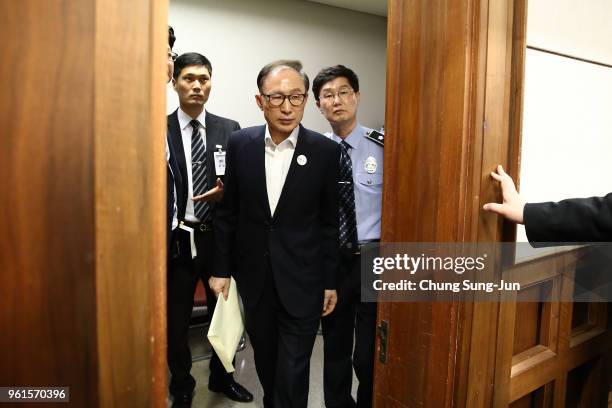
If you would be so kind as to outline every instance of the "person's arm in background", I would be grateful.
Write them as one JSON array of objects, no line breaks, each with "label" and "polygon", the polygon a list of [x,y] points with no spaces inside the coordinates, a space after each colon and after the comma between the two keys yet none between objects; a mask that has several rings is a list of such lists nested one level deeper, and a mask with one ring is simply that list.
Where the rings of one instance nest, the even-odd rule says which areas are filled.
[{"label": "person's arm in background", "polygon": [[225,299],[227,299],[234,256],[234,250],[236,243],[236,233],[239,209],[239,202],[238,191],[235,178],[235,159],[234,159],[236,147],[234,142],[238,139],[232,134],[229,139],[227,146],[225,179],[223,199],[217,206],[214,224],[216,255],[212,275],[209,281],[209,285],[215,294],[223,293]]},{"label": "person's arm in background", "polygon": [[328,162],[329,167],[327,179],[325,181],[324,193],[321,203],[321,207],[323,235],[322,241],[323,247],[323,265],[325,269],[325,273],[324,280],[325,286],[323,310],[323,316],[326,316],[333,312],[337,302],[337,277],[339,266],[339,238],[338,209],[339,202],[338,189],[340,154],[340,147],[338,143],[333,155]]},{"label": "person's arm in background", "polygon": [[486,203],[482,209],[504,216],[511,221],[525,225],[527,236],[530,242],[612,242],[612,192],[603,197],[579,198],[567,199],[559,202],[525,203],[518,193],[511,177],[505,173],[500,164],[495,172],[490,173],[492,177],[501,184],[503,200],[502,204],[494,203]]}]

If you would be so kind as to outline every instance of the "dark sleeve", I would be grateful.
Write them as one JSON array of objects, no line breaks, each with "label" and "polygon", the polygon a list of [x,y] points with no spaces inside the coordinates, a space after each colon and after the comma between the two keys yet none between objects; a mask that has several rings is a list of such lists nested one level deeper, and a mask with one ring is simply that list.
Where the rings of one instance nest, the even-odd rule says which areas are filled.
[{"label": "dark sleeve", "polygon": [[222,201],[218,203],[214,223],[216,251],[212,275],[216,277],[221,277],[226,278],[230,277],[233,270],[233,263],[236,240],[236,234],[239,210],[239,201],[235,167],[236,161],[237,139],[236,135],[232,134],[228,141],[226,153],[226,168],[224,186],[224,193]]},{"label": "dark sleeve", "polygon": [[524,210],[524,222],[528,239],[536,246],[544,246],[536,243],[553,242],[612,242],[612,192],[604,197],[596,197],[577,199],[569,199],[558,202],[534,203],[526,204]]},{"label": "dark sleeve", "polygon": [[321,204],[321,213],[324,238],[322,243],[324,243],[323,250],[324,279],[325,289],[336,289],[339,264],[339,237],[338,214],[338,206],[339,202],[338,193],[340,146],[334,142],[333,153],[330,157],[326,174],[330,175],[325,180],[324,192]]}]

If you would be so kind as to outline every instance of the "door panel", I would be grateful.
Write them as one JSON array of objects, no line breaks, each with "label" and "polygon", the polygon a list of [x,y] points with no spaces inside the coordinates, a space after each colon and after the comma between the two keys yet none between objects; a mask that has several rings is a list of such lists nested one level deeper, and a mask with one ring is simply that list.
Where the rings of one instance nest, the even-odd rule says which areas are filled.
[{"label": "door panel", "polygon": [[[500,162],[515,179],[519,172],[525,49],[526,1],[488,1],[442,2],[390,0],[388,20],[388,58],[385,169],[382,242],[491,242],[515,240],[516,228],[499,217],[481,212],[483,203],[500,200],[499,191],[488,175]],[[521,302],[522,297],[530,294],[571,296],[574,289],[563,276],[575,270],[579,252],[570,251],[515,265],[511,273],[521,276],[522,292],[515,293],[516,299],[504,302],[380,303],[378,318],[389,322],[386,364],[376,360],[375,375],[375,407],[524,407],[598,406],[607,396],[607,362],[610,340],[607,304],[575,304],[559,302]]]},{"label": "door panel", "polygon": [[71,404],[78,407],[166,406],[165,261],[166,236],[164,140],[166,131],[164,110],[167,33],[167,2],[144,0],[44,0],[0,1],[2,49],[0,77],[6,88],[0,95],[0,121],[2,125],[0,157],[0,269],[2,276],[0,318],[0,386],[68,386]]}]

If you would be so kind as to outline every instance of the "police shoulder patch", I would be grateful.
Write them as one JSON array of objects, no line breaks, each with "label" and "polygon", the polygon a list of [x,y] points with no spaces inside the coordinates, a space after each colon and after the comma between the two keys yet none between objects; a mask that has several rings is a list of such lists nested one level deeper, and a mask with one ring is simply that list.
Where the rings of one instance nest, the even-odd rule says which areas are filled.
[{"label": "police shoulder patch", "polygon": [[372,130],[366,134],[366,138],[379,145],[383,147],[384,147],[384,134],[378,131],[374,130]]}]

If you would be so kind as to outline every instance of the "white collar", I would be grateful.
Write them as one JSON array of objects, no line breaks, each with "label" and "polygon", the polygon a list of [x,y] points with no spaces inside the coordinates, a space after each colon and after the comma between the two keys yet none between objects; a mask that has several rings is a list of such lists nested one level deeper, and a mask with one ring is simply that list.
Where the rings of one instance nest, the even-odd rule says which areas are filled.
[{"label": "white collar", "polygon": [[[299,133],[299,127],[301,126],[297,125],[293,130],[289,136],[284,140],[280,143],[283,143],[288,140],[294,148],[296,147]],[[275,147],[277,146],[274,142],[270,134],[268,125],[266,125],[265,136],[265,143]]]},{"label": "white collar", "polygon": [[[181,130],[185,130],[190,124],[193,119],[187,114],[179,107],[178,109],[178,113],[177,114],[179,123]],[[205,122],[206,116],[206,110],[203,110],[200,115],[196,118],[200,123],[202,127],[206,128],[206,120]]]}]

